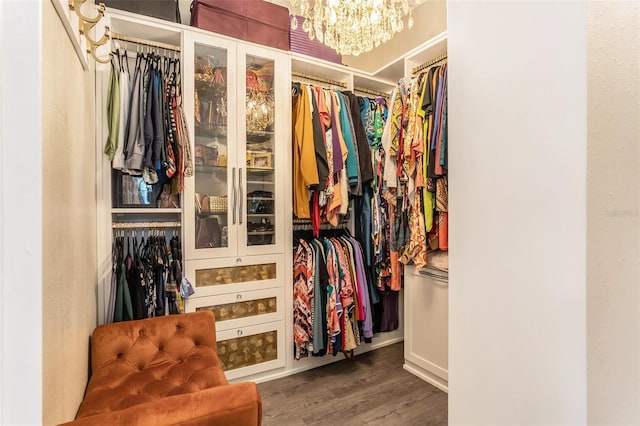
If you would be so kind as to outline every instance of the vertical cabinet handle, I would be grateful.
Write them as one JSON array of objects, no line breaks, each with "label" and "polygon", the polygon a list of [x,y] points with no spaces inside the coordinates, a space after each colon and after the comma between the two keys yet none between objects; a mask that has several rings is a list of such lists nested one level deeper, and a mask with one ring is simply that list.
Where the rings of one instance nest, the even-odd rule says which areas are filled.
[{"label": "vertical cabinet handle", "polygon": [[233,224],[237,223],[236,222],[237,201],[236,198],[236,181],[235,170],[236,170],[235,166],[232,170],[232,182],[233,202]]},{"label": "vertical cabinet handle", "polygon": [[243,206],[244,202],[243,200],[244,196],[243,187],[243,168],[239,168],[238,178],[239,186],[239,223],[242,224],[243,222]]}]

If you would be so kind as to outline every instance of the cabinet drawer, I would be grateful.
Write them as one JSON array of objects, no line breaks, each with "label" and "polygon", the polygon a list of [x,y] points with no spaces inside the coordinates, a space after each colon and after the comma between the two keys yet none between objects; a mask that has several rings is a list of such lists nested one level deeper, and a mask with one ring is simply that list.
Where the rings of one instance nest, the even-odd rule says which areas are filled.
[{"label": "cabinet drawer", "polygon": [[185,271],[188,278],[194,285],[195,293],[193,297],[198,297],[242,292],[244,291],[278,287],[284,287],[284,255],[266,255],[264,256],[252,256],[194,260],[185,262]]},{"label": "cabinet drawer", "polygon": [[261,323],[284,320],[284,288],[274,288],[261,290],[233,293],[218,296],[196,297],[185,299],[187,312],[210,310],[214,312],[217,330],[221,331],[233,328],[244,327]]},{"label": "cabinet drawer", "polygon": [[228,380],[232,380],[240,377],[258,373],[281,367],[285,365],[284,348],[285,321],[277,321],[258,325],[234,328],[229,330],[217,331],[217,352],[223,369]]}]

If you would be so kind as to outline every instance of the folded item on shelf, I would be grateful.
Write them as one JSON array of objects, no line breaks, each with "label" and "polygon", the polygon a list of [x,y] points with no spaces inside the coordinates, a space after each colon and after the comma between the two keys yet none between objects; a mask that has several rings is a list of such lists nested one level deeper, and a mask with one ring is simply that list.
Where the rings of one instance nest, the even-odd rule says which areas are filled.
[{"label": "folded item on shelf", "polygon": [[214,166],[218,165],[218,146],[208,146],[200,144],[195,144],[195,165],[201,165]]},{"label": "folded item on shelf", "polygon": [[448,271],[448,251],[433,251],[435,252],[430,252],[428,256],[427,267],[437,269],[443,271]]}]

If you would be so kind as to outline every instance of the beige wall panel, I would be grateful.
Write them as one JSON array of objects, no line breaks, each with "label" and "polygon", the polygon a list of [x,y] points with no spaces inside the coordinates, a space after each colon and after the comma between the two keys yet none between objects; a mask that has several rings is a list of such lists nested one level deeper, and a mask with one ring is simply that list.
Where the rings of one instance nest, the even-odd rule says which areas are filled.
[{"label": "beige wall panel", "polygon": [[640,280],[640,2],[590,2],[588,6],[588,174],[587,227],[588,377],[588,424],[593,425],[640,425]]},{"label": "beige wall panel", "polygon": [[88,376],[88,352],[89,336],[96,324],[96,202],[94,72],[83,70],[65,30],[51,2],[43,1],[43,265],[43,423],[49,425],[73,419],[83,396]]}]

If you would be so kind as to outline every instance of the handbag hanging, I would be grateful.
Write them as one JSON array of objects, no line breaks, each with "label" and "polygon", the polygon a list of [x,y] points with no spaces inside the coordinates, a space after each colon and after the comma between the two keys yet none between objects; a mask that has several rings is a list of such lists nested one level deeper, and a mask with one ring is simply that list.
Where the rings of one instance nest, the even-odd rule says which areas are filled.
[{"label": "handbag hanging", "polygon": [[220,226],[217,218],[208,217],[206,218],[196,218],[196,249],[209,248],[221,247],[222,243],[222,235]]}]

